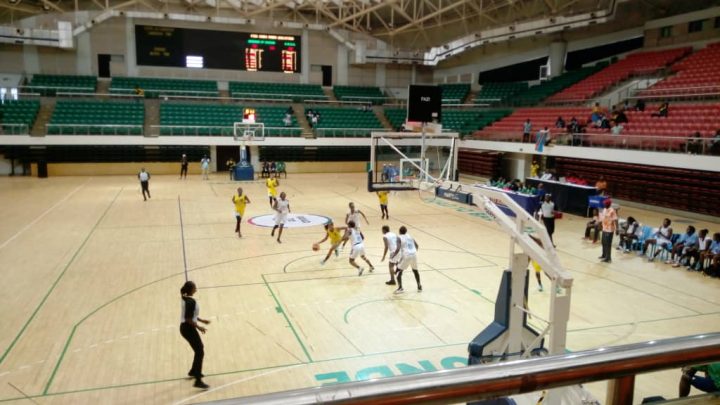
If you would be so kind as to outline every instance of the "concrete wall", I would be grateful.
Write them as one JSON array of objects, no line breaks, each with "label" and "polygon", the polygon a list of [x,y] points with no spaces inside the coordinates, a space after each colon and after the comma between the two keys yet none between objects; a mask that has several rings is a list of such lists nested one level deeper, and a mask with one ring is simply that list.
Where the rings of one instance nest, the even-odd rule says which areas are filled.
[{"label": "concrete wall", "polygon": [[[696,12],[678,15],[666,18],[649,21],[644,25],[645,43],[645,47],[665,47],[675,45],[679,45],[704,41],[707,42],[715,42],[720,40],[720,27],[715,27],[715,19],[720,17],[720,6]],[[690,33],[687,28],[690,21],[704,20],[703,29],[702,31]],[[671,36],[663,38],[660,33],[664,27],[671,27]]]}]

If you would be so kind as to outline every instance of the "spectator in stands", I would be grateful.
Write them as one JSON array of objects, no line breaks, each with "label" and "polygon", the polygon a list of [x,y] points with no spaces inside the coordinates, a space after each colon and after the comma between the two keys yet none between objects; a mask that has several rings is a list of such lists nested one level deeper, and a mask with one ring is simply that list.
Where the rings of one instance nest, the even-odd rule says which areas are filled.
[{"label": "spectator in stands", "polygon": [[598,237],[602,228],[601,227],[601,223],[599,219],[599,213],[597,208],[593,208],[593,214],[592,219],[586,224],[586,228],[585,233],[583,239],[586,240],[590,240],[590,234],[592,230],[593,236],[592,242],[597,244]]},{"label": "spectator in stands", "polygon": [[651,114],[652,117],[668,117],[669,104],[668,102],[664,102],[659,107],[657,112]]},{"label": "spectator in stands", "polygon": [[319,121],[319,113],[313,113],[312,117],[311,118],[311,125],[314,129],[316,127]]},{"label": "spectator in stands", "polygon": [[539,212],[548,234],[550,239],[553,244],[553,247],[556,247],[553,240],[553,235],[555,228],[555,206],[550,194],[545,194],[545,198],[541,205]]},{"label": "spectator in stands", "polygon": [[673,245],[671,241],[673,232],[671,225],[671,221],[669,218],[665,218],[662,225],[658,229],[653,236],[645,241],[642,250],[637,254],[640,256],[646,255],[647,250],[650,245],[657,246],[654,255],[647,260],[652,262],[663,249],[669,248]]},{"label": "spectator in stands", "polygon": [[636,111],[644,112],[645,108],[645,104],[644,100],[640,99],[639,98],[636,102],[635,107],[634,107]]},{"label": "spectator in stands", "polygon": [[569,133],[578,133],[579,131],[579,124],[576,118],[576,117],[573,116],[570,121],[569,125],[567,125],[568,134]]},{"label": "spectator in stands", "polygon": [[292,106],[289,106],[287,110],[286,109],[286,114],[291,116],[294,115],[294,110]]},{"label": "spectator in stands", "polygon": [[687,140],[686,147],[688,154],[698,154],[702,152],[702,146],[703,142],[701,132],[697,131],[693,134],[689,135]]},{"label": "spectator in stands", "polygon": [[287,178],[287,176],[286,165],[284,161],[277,161],[276,164],[276,172],[278,176],[279,177],[281,173],[285,175],[285,178]]},{"label": "spectator in stands", "polygon": [[269,171],[271,176],[276,177],[277,177],[277,167],[275,162],[273,160],[269,165]]},{"label": "spectator in stands", "polygon": [[537,178],[539,173],[540,166],[537,160],[533,160],[530,167],[530,177],[535,178]]},{"label": "spectator in stands", "polygon": [[710,146],[710,151],[712,155],[720,155],[720,129],[718,129],[715,134],[711,141]]},{"label": "spectator in stands", "polygon": [[285,127],[290,127],[292,123],[292,119],[290,114],[286,114],[283,120],[283,123]]},{"label": "spectator in stands", "polygon": [[269,179],[270,173],[269,168],[270,168],[269,164],[267,161],[263,161],[262,165],[261,176],[262,177],[268,177]]},{"label": "spectator in stands", "polygon": [[556,121],[555,123],[555,127],[558,128],[565,128],[566,126],[566,124],[562,116],[559,116]]},{"label": "spectator in stands", "polygon": [[599,117],[602,112],[602,110],[598,102],[596,102],[592,108],[591,113],[591,120],[592,122],[596,122],[599,118]]},{"label": "spectator in stands", "polygon": [[600,113],[600,117],[596,125],[598,128],[603,129],[610,129],[610,121],[607,116],[603,113]]},{"label": "spectator in stands", "polygon": [[620,239],[618,249],[622,249],[624,253],[629,253],[635,240],[638,240],[642,233],[640,224],[633,216],[629,216],[625,222],[624,228],[620,231],[618,233]]},{"label": "spectator in stands", "polygon": [[530,142],[530,136],[532,129],[532,125],[530,120],[529,117],[523,125],[523,137],[522,142],[525,143]]},{"label": "spectator in stands", "polygon": [[611,128],[610,130],[613,135],[619,135],[622,131],[624,128],[624,126],[620,124],[613,123],[611,124]]},{"label": "spectator in stands", "polygon": [[608,198],[603,203],[605,208],[603,210],[600,214],[600,220],[602,224],[602,253],[599,258],[602,262],[611,263],[612,241],[613,235],[617,232],[618,218],[616,210],[612,205],[612,200]]},{"label": "spectator in stands", "polygon": [[673,267],[679,267],[681,257],[684,256],[687,250],[698,245],[698,236],[694,226],[691,225],[687,227],[686,232],[681,235],[671,249],[670,257],[666,260],[665,264],[673,264]]},{"label": "spectator in stands", "polygon": [[[679,397],[687,397],[689,394],[691,386],[696,388],[706,393],[710,393],[718,391],[720,384],[720,363],[714,363],[705,365],[688,367],[684,367],[679,385]],[[700,377],[695,374],[699,371],[702,371],[705,375],[705,377]]]},{"label": "spectator in stands", "polygon": [[138,86],[140,85],[136,85],[134,91],[134,93],[136,97],[136,102],[140,102],[140,99],[145,97],[144,96],[145,94],[143,89]]},{"label": "spectator in stands", "polygon": [[603,196],[607,194],[607,189],[608,185],[606,179],[605,181],[604,175],[600,175],[599,179],[596,182],[595,187],[597,190],[599,195],[603,195]]},{"label": "spectator in stands", "polygon": [[616,124],[620,125],[621,124],[625,124],[629,122],[624,110],[618,110],[613,116],[613,120]]}]

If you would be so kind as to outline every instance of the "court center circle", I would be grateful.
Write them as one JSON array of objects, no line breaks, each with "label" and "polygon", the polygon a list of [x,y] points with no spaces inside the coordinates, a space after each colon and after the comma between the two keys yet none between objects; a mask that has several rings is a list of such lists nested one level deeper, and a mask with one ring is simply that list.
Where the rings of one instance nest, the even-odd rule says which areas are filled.
[{"label": "court center circle", "polygon": [[[289,213],[284,226],[287,228],[295,228],[317,226],[324,225],[332,220],[328,217],[314,214],[294,213]],[[275,226],[275,214],[268,214],[253,217],[248,220],[250,224],[262,227],[271,227]]]}]

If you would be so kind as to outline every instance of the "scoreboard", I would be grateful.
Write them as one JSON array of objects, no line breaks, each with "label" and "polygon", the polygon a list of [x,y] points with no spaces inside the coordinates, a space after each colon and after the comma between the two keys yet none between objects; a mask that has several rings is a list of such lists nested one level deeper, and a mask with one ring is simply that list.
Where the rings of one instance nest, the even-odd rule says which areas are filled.
[{"label": "scoreboard", "polygon": [[222,69],[294,73],[300,73],[300,49],[301,37],[292,35],[205,30],[139,25],[135,25],[136,60],[138,65],[153,66]]}]

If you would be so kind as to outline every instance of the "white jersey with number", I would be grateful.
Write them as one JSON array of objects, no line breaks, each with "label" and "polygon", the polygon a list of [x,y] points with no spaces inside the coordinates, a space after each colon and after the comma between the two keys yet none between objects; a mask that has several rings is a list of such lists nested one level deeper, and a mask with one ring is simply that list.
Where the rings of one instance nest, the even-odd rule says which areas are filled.
[{"label": "white jersey with number", "polygon": [[359,229],[361,224],[360,223],[361,215],[359,210],[355,210],[354,212],[349,212],[348,215],[348,223],[352,221],[356,224],[356,229]]},{"label": "white jersey with number", "polygon": [[402,255],[400,251],[396,256],[395,252],[397,249],[397,235],[392,232],[388,232],[384,234],[384,238],[387,242],[389,257],[390,263],[397,263]]},{"label": "white jersey with number", "polygon": [[276,207],[277,211],[275,218],[276,225],[280,225],[286,222],[289,210],[289,200],[278,199],[276,202]]},{"label": "white jersey with number", "polygon": [[365,254],[363,239],[362,235],[360,231],[354,228],[350,228],[350,234],[349,238],[352,244],[350,255],[350,259],[354,259],[360,256],[364,256]]},{"label": "white jersey with number", "polygon": [[414,239],[408,234],[403,234],[405,235],[400,235],[401,247],[403,256],[409,256],[416,255],[417,251]]}]

